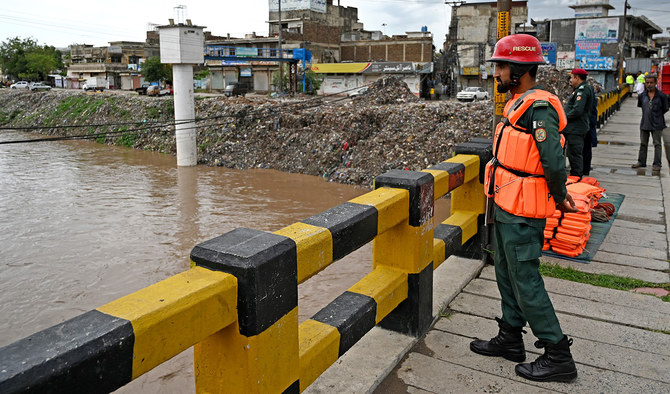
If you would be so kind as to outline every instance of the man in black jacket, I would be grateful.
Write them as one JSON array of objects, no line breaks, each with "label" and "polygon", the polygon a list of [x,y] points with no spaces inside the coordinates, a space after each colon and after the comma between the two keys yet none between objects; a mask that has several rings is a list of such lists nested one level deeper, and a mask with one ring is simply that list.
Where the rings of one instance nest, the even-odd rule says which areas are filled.
[{"label": "man in black jacket", "polygon": [[[662,155],[661,140],[663,130],[667,127],[665,122],[664,115],[669,109],[668,96],[656,88],[657,78],[653,75],[648,75],[645,81],[645,91],[638,96],[638,102],[637,106],[642,109],[642,115],[640,125],[640,146],[637,163],[631,165],[634,168],[646,167],[646,163],[649,135],[651,135],[654,146],[653,171],[660,171],[661,167],[661,153]],[[670,153],[667,152],[670,147],[670,136],[666,137],[664,142],[666,147],[666,156],[670,165]]]}]

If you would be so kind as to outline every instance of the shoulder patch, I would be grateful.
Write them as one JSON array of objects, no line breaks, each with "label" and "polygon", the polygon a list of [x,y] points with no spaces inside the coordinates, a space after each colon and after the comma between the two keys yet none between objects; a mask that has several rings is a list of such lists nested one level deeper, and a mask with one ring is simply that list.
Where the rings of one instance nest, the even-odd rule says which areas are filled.
[{"label": "shoulder patch", "polygon": [[535,138],[537,142],[541,142],[545,141],[547,137],[547,133],[545,129],[543,128],[537,128],[535,131]]},{"label": "shoulder patch", "polygon": [[582,96],[581,95],[577,95],[576,100],[578,101],[582,99]]},{"label": "shoulder patch", "polygon": [[533,108],[540,107],[548,107],[549,103],[547,101],[543,100],[537,100],[533,102]]},{"label": "shoulder patch", "polygon": [[536,122],[538,128],[541,128],[545,127],[545,121],[543,120],[538,120],[537,123]]},{"label": "shoulder patch", "polygon": [[580,86],[579,85],[578,90],[583,90],[584,89],[584,85]]}]

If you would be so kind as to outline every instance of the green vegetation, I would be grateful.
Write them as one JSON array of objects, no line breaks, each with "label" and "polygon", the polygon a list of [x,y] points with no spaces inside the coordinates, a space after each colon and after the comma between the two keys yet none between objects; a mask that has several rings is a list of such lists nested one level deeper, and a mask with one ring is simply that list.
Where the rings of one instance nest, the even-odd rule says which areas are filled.
[{"label": "green vegetation", "polygon": [[[594,274],[581,272],[569,267],[565,268],[557,264],[552,264],[542,263],[539,269],[541,274],[544,276],[573,281],[576,282],[590,284],[596,286],[626,291],[642,287],[662,288],[670,291],[670,283],[651,283],[636,279],[604,274]],[[659,297],[666,302],[670,302],[670,296]]]},{"label": "green vegetation", "polygon": [[0,68],[13,79],[36,80],[45,81],[50,73],[55,72],[61,72],[64,68],[60,51],[54,47],[45,45],[41,46],[31,38],[25,39],[14,37],[0,43]]},{"label": "green vegetation", "polygon": [[442,318],[449,318],[454,314],[445,308],[441,308],[439,312],[439,317]]},{"label": "green vegetation", "polygon": [[161,63],[159,57],[156,56],[148,58],[142,67],[142,74],[146,82],[156,82],[165,81],[171,84],[172,78],[172,69],[169,65]]},{"label": "green vegetation", "polygon": [[10,113],[2,110],[0,110],[0,125],[3,125],[11,122],[22,112],[19,110],[15,110]]},{"label": "green vegetation", "polygon": [[[122,145],[122,146],[131,148],[134,147],[135,142],[139,135],[135,132],[129,132],[123,134],[118,138],[117,143],[118,145]],[[125,126],[118,131],[126,131],[129,127]]]}]

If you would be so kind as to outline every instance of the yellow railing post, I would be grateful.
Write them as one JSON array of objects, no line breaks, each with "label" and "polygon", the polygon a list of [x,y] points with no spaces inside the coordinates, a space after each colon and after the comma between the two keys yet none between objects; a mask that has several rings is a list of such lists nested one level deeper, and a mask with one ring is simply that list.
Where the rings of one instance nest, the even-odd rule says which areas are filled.
[{"label": "yellow railing post", "polygon": [[423,172],[393,170],[375,178],[374,189],[385,187],[409,190],[409,218],[385,232],[377,236],[373,242],[373,269],[380,266],[392,268],[408,274],[408,298],[404,301],[380,322],[381,327],[408,334],[418,336],[423,334],[432,321],[433,255],[434,203],[434,180],[431,174]]},{"label": "yellow railing post", "polygon": [[299,393],[297,278],[297,258],[295,242],[287,237],[255,230],[240,228],[197,245],[191,252],[191,259],[196,265],[227,272],[238,278],[238,321],[194,346],[196,392],[204,393]]}]

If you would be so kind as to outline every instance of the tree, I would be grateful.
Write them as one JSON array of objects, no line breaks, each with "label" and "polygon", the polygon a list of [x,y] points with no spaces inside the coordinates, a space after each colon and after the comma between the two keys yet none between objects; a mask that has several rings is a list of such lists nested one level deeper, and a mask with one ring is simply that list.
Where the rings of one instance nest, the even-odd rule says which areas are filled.
[{"label": "tree", "polygon": [[13,78],[19,78],[33,80],[45,80],[50,73],[63,68],[62,57],[61,52],[52,46],[39,46],[36,41],[30,38],[26,39],[16,37],[0,43],[0,65],[6,74]]},{"label": "tree", "polygon": [[156,82],[165,81],[169,83],[172,81],[172,70],[170,66],[166,64],[162,64],[159,57],[155,56],[147,59],[142,67],[142,75],[146,81],[151,82]]}]

